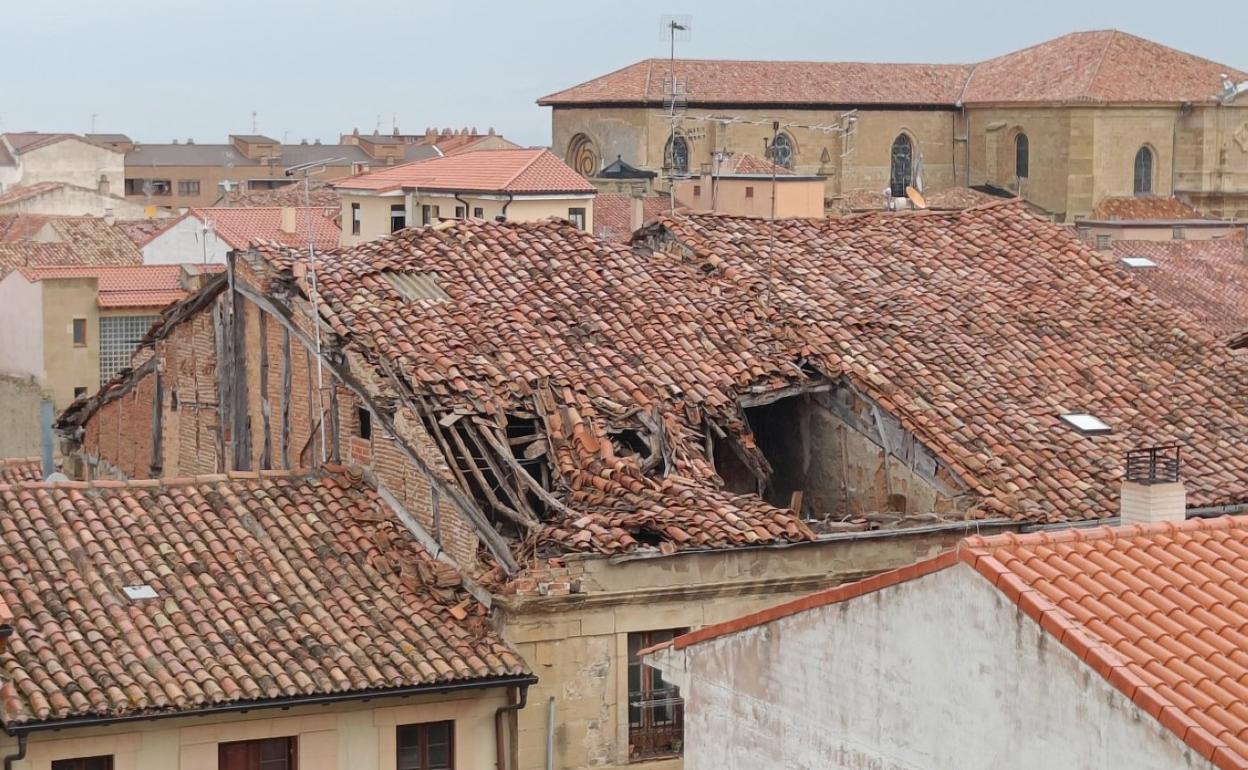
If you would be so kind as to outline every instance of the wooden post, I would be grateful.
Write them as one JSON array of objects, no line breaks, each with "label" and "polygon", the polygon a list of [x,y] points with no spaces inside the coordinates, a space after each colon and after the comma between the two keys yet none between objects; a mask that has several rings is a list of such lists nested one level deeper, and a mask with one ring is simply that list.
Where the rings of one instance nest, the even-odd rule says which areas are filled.
[{"label": "wooden post", "polygon": [[259,463],[259,467],[266,470],[272,468],[272,450],[269,390],[269,367],[268,344],[268,320],[265,313],[258,311],[259,327],[258,331],[260,364],[259,369],[259,384],[263,438]]},{"label": "wooden post", "polygon": [[283,327],[283,347],[282,386],[280,395],[281,409],[281,435],[280,448],[282,469],[290,469],[289,447],[290,443],[290,392],[292,379],[291,362],[291,342],[289,330]]},{"label": "wooden post", "polygon": [[157,366],[154,372],[155,383],[151,424],[151,442],[150,474],[151,478],[159,478],[163,469],[162,454],[162,425],[163,403],[163,387],[160,370]]}]

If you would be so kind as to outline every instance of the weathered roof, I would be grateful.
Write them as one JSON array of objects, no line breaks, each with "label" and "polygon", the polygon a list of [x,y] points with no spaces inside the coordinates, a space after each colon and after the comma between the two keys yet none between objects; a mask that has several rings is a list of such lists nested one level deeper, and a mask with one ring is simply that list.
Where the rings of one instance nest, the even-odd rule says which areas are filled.
[{"label": "weathered roof", "polygon": [[[806,358],[829,376],[846,374],[862,385],[982,494],[988,507],[1000,514],[1043,520],[1088,519],[1114,509],[1126,450],[1173,442],[1185,445],[1191,506],[1248,502],[1248,459],[1237,447],[1248,439],[1244,365],[1187,315],[1142,289],[1109,258],[1090,249],[1071,233],[1027,213],[1022,203],[1007,201],[946,213],[866,214],[838,219],[781,220],[773,226],[760,219],[692,214],[663,220],[653,230],[697,266],[749,295],[766,295],[770,265],[774,307],[793,338],[776,352]],[[780,372],[780,361],[766,363],[763,344],[741,340],[733,345],[742,366]],[[1112,427],[1108,435],[1085,435],[1062,423],[1062,413],[1090,412]]]},{"label": "weathered roof", "polygon": [[0,459],[0,484],[12,484],[33,481],[41,481],[43,477],[41,457],[28,457],[26,458],[6,458]]},{"label": "weathered roof", "polygon": [[1220,770],[1248,769],[1248,686],[1244,605],[1248,600],[1248,517],[1226,517],[1215,519],[1194,519],[1181,523],[968,538],[958,548],[931,559],[821,592],[677,637],[670,645],[680,649],[820,607],[850,600],[963,563],[975,569],[1049,634]]},{"label": "weathered roof", "polygon": [[108,266],[79,265],[25,268],[20,271],[28,281],[36,281],[79,278],[93,278],[97,280],[97,305],[102,308],[135,307],[161,307],[185,298],[188,293],[181,282],[181,267],[177,265],[154,265]]},{"label": "weathered roof", "polygon": [[1087,219],[1094,220],[1116,220],[1133,221],[1156,220],[1204,220],[1208,218],[1196,209],[1174,197],[1138,196],[1105,197],[1095,207]]},{"label": "weathered roof", "polygon": [[1113,254],[1120,259],[1126,257],[1144,257],[1156,263],[1156,268],[1123,268],[1126,273],[1148,286],[1158,295],[1184,310],[1201,325],[1219,338],[1228,338],[1239,332],[1248,331],[1248,260],[1245,256],[1243,237],[1206,240],[1174,241],[1145,241],[1115,240],[1112,245]]},{"label": "weathered roof", "polygon": [[318,249],[331,249],[339,246],[340,230],[334,219],[339,213],[339,208],[305,207],[296,207],[296,231],[292,233],[282,230],[282,206],[263,207],[210,207],[189,209],[190,213],[202,221],[209,222],[218,236],[235,249],[244,249],[252,240],[261,239],[302,248],[307,248],[309,233],[312,234],[314,246]]},{"label": "weathered roof", "polygon": [[[239,707],[306,696],[368,694],[407,688],[514,678],[528,675],[522,659],[489,626],[486,610],[465,592],[455,568],[431,557],[368,484],[347,470],[313,475],[292,475],[272,472],[124,483],[108,481],[0,486],[0,539],[8,556],[0,567],[0,593],[15,631],[0,659],[0,715],[7,729],[83,717],[154,716],[216,707]],[[152,598],[132,598],[133,588],[150,589]]]},{"label": "weathered roof", "polygon": [[[1248,78],[1244,72],[1113,29],[1072,33],[976,64],[929,64],[703,60],[675,60],[675,77],[687,83],[687,102],[693,106],[766,105],[926,105],[953,106],[963,103],[1035,102],[1152,103],[1211,102],[1220,93],[1222,73],[1239,82]],[[571,106],[613,103],[662,105],[671,63],[666,59],[648,59],[537,100],[542,105]]]},{"label": "weathered roof", "polygon": [[267,207],[301,207],[308,205],[319,208],[336,209],[341,205],[339,196],[326,181],[316,179],[308,179],[306,199],[304,182],[300,180],[292,184],[275,189],[244,192],[240,190],[232,190],[223,194],[214,205],[218,207],[240,207],[244,208]]},{"label": "weathered roof", "polygon": [[100,217],[19,214],[15,215],[0,215],[0,273],[14,268],[54,265],[137,265],[142,263],[141,251],[124,231]]},{"label": "weathered roof", "polygon": [[436,191],[461,192],[498,192],[519,194],[594,193],[595,189],[589,182],[547,149],[503,149],[470,151],[392,167],[333,182],[332,186],[339,190],[384,192],[408,188]]},{"label": "weathered roof", "polygon": [[[605,240],[626,243],[633,235],[632,216],[634,204],[634,196],[620,193],[597,193],[594,203],[594,227],[596,236]],[[671,197],[667,195],[646,195],[641,197],[642,209],[642,223],[651,221],[671,207]]]}]

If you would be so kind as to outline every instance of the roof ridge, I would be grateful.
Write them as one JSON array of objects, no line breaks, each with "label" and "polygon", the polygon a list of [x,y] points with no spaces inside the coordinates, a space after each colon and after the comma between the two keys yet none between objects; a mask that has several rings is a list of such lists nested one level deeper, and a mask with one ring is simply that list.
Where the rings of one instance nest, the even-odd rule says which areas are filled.
[{"label": "roof ridge", "polygon": [[518,170],[499,187],[505,190],[519,178],[523,174],[531,168],[544,153],[549,153],[549,149],[541,148]]},{"label": "roof ridge", "polygon": [[1103,525],[1090,528],[1080,528],[1072,527],[1053,532],[1043,531],[1020,534],[1012,532],[989,536],[972,536],[964,539],[960,545],[981,552],[1003,547],[1027,547],[1077,542],[1115,541],[1123,538],[1148,537],[1158,535],[1233,529],[1248,529],[1248,518],[1238,518],[1231,515],[1214,518],[1188,518],[1181,522],[1165,522],[1141,524],[1121,524],[1117,526]]}]

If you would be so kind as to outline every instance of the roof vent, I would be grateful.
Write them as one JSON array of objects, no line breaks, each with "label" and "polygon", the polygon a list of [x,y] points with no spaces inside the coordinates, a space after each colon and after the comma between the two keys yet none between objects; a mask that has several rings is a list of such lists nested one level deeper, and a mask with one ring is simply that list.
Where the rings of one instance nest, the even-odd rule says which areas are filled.
[{"label": "roof vent", "polygon": [[1079,412],[1080,413],[1068,413],[1060,415],[1061,419],[1085,435],[1093,435],[1106,434],[1111,432],[1110,426],[1091,414]]},{"label": "roof vent", "polygon": [[1183,522],[1186,517],[1186,490],[1180,479],[1180,448],[1177,444],[1129,451],[1126,457],[1126,471],[1121,491],[1120,504],[1120,517],[1123,524],[1144,524],[1162,522]]},{"label": "roof vent", "polygon": [[1141,269],[1156,268],[1158,263],[1147,257],[1141,256],[1126,256],[1119,259],[1123,266],[1132,269]]},{"label": "roof vent", "polygon": [[139,585],[123,586],[123,590],[129,599],[134,600],[140,600],[153,599],[157,598],[157,593],[151,586],[145,584]]}]

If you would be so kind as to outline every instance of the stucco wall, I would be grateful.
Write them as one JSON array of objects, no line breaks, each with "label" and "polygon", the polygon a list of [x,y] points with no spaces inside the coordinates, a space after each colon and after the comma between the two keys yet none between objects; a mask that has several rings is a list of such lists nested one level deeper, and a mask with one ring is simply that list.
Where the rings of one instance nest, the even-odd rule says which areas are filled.
[{"label": "stucco wall", "polygon": [[0,205],[0,214],[35,214],[69,216],[104,216],[111,213],[119,218],[144,218],[148,213],[144,206],[116,197],[101,195],[93,189],[66,188],[62,187],[30,198]]},{"label": "stucco wall", "polygon": [[204,223],[192,216],[187,216],[154,238],[142,248],[144,264],[167,264],[201,263],[225,264],[225,254],[230,250],[230,246],[214,232],[204,232]]},{"label": "stucco wall", "polygon": [[48,381],[44,358],[44,338],[42,333],[43,297],[39,282],[29,282],[19,271],[11,271],[0,283],[0,374],[6,374],[30,377],[43,386]]},{"label": "stucco wall", "polygon": [[[495,767],[494,710],[505,703],[503,689],[496,688],[468,694],[387,699],[328,707],[305,707],[288,710],[262,710],[244,714],[176,719],[38,734],[30,739],[27,759],[14,763],[14,770],[50,770],[53,760],[113,754],[115,770],[217,770],[219,742],[296,736],[300,770],[394,770],[396,764],[395,742],[397,725],[453,720],[456,768],[491,768]],[[15,740],[7,737],[0,744],[0,754],[15,750]]]},{"label": "stucco wall", "polygon": [[18,155],[21,172],[20,184],[25,185],[48,181],[60,181],[95,190],[102,174],[106,177],[112,194],[120,194],[124,177],[124,154],[77,139],[66,139]]},{"label": "stucco wall", "polygon": [[[761,176],[756,178],[720,178],[715,180],[713,194],[711,177],[703,176],[676,183],[676,197],[679,204],[694,209],[736,215],[763,217],[771,216],[772,183],[770,178]],[[822,217],[824,213],[824,197],[825,185],[822,179],[786,180],[780,176],[775,186],[776,194],[775,217]]]},{"label": "stucco wall", "polygon": [[[40,406],[47,394],[31,379],[0,374],[0,457],[9,458],[38,456],[41,450],[40,419]],[[5,345],[0,341],[0,349]]]},{"label": "stucco wall", "polygon": [[[40,281],[43,288],[43,317],[42,334],[47,385],[52,394],[55,408],[59,413],[73,401],[75,387],[85,387],[90,394],[99,387],[99,313],[96,302],[97,283],[95,278],[68,278]],[[73,321],[76,317],[86,319],[86,332],[85,345],[75,345],[73,339]]]},{"label": "stucco wall", "polygon": [[[456,207],[465,205],[450,194],[415,193],[405,196],[395,195],[378,196],[342,194],[341,225],[341,244],[345,246],[365,242],[390,233],[390,209],[392,205],[405,205],[407,227],[422,225],[422,207],[426,205],[439,207],[438,216],[444,219],[454,218]],[[513,198],[509,204],[505,196],[487,196],[464,194],[458,196],[468,203],[467,216],[473,217],[477,208],[482,208],[482,219],[490,220],[502,215],[505,205],[507,220],[518,222],[535,221],[552,217],[568,218],[570,208],[584,208],[586,212],[586,230],[593,232],[593,195],[579,195],[523,198]],[[360,204],[361,226],[359,235],[352,235],[352,204]]]},{"label": "stucco wall", "polygon": [[961,563],[947,570],[834,605],[818,608],[687,649],[686,770],[742,770],[774,766],[896,770],[990,768],[1120,768],[1138,770],[1213,767],[1068,651],[972,569]]}]

